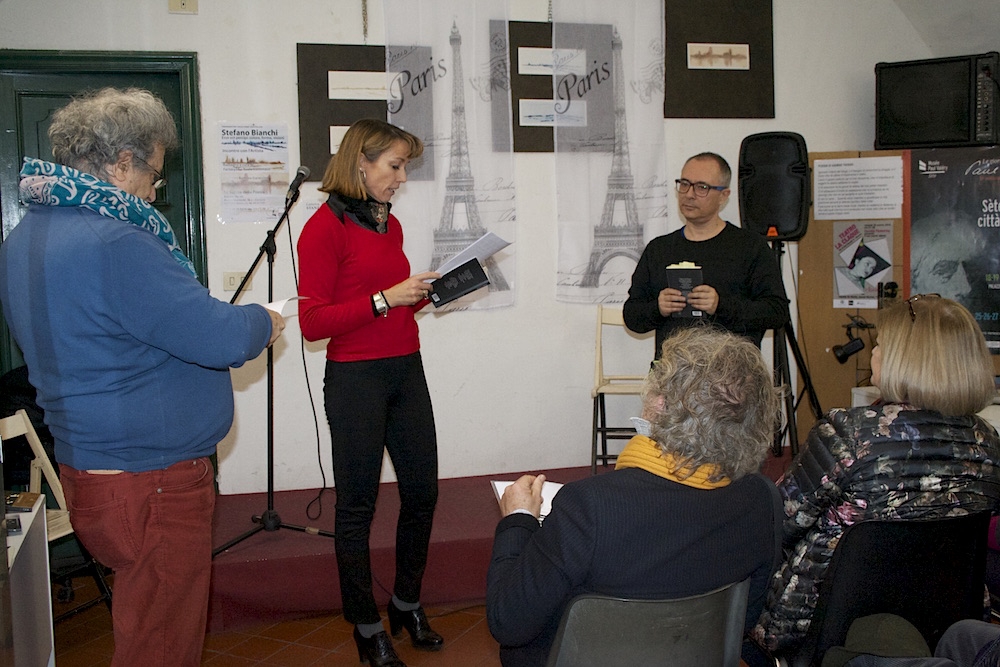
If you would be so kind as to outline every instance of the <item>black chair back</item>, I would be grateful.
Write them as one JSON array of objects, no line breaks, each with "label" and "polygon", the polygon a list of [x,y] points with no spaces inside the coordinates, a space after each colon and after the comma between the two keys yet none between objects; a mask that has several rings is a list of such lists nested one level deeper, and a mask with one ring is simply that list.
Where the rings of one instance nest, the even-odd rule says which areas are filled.
[{"label": "black chair back", "polygon": [[750,578],[701,595],[674,600],[650,600],[626,599],[594,595],[580,595],[571,600],[564,613],[548,659],[547,667],[607,667],[615,665],[631,665],[679,667],[733,667],[739,664]]},{"label": "black chair back", "polygon": [[794,667],[819,666],[828,647],[844,645],[848,629],[854,619],[877,613],[892,613],[907,619],[919,630],[933,651],[942,634],[955,621],[968,618],[982,619],[984,611],[985,562],[990,513],[984,512],[962,516],[928,520],[864,521],[848,527],[840,539],[820,588],[817,605],[804,643],[789,663]]}]

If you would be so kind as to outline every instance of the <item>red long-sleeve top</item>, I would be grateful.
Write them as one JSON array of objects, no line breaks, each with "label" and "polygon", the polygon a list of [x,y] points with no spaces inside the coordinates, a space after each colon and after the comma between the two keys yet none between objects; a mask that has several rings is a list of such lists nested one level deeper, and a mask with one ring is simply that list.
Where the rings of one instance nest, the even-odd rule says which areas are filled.
[{"label": "red long-sleeve top", "polygon": [[410,265],[403,251],[403,233],[398,220],[390,213],[385,234],[380,234],[353,221],[345,211],[342,220],[335,214],[328,202],[319,208],[306,223],[297,243],[300,266],[299,295],[304,298],[298,302],[302,335],[310,341],[328,338],[327,359],[340,362],[357,361],[403,356],[419,351],[419,335],[414,313],[428,303],[424,300],[415,306],[398,306],[390,309],[385,317],[374,315],[370,296],[404,281],[410,274]]}]

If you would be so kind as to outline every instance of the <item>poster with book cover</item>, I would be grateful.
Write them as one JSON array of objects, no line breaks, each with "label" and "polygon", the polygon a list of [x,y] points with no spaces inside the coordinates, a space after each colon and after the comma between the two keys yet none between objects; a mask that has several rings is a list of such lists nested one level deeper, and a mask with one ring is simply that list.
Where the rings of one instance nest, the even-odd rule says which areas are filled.
[{"label": "poster with book cover", "polygon": [[910,294],[936,293],[959,302],[971,312],[981,327],[991,352],[1000,355],[1000,146],[912,150],[910,164],[911,188],[909,264]]},{"label": "poster with book cover", "polygon": [[833,308],[878,308],[878,285],[893,281],[892,220],[868,220],[864,221],[833,221]]}]

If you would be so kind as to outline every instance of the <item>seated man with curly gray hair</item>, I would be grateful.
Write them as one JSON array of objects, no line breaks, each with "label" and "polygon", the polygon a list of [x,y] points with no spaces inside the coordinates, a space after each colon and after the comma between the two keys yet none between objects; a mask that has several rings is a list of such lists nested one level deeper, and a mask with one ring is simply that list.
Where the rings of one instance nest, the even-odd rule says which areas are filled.
[{"label": "seated man with curly gray hair", "polygon": [[543,475],[525,475],[507,489],[500,502],[504,517],[497,526],[487,586],[487,616],[492,635],[499,641],[502,665],[544,665],[565,606],[574,596],[584,593],[651,599],[679,598],[703,593],[751,577],[747,618],[751,624],[762,609],[767,583],[780,557],[775,528],[781,512],[773,483],[757,473],[772,440],[779,413],[779,399],[759,350],[746,338],[708,327],[693,327],[680,331],[663,342],[661,355],[646,380],[643,395],[643,417],[649,424],[648,433],[636,435],[625,445],[614,471],[564,485],[553,500],[551,513],[539,524]]}]

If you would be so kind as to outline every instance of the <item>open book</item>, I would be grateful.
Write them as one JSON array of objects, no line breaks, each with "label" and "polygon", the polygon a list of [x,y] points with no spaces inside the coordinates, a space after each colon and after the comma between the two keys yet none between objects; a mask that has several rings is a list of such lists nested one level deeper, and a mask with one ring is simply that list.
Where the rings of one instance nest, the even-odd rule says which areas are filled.
[{"label": "open book", "polygon": [[[550,512],[552,504],[552,500],[559,490],[562,488],[563,484],[549,481],[545,481],[542,488],[542,503],[540,511],[539,521],[543,521]],[[515,481],[506,481],[492,480],[491,482],[498,504],[506,488]]]}]

